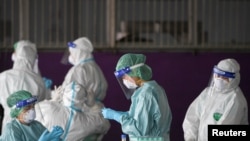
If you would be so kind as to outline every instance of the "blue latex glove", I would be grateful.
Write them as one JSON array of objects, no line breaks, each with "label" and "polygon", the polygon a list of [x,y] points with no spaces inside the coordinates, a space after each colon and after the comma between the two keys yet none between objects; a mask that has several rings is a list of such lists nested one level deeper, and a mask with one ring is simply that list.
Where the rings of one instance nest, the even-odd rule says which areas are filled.
[{"label": "blue latex glove", "polygon": [[104,118],[108,119],[115,120],[120,123],[121,117],[121,116],[125,114],[126,113],[116,111],[109,108],[103,108],[102,110],[102,114]]},{"label": "blue latex glove", "polygon": [[43,80],[46,88],[49,89],[51,88],[52,84],[53,83],[51,79],[44,77],[43,76]]},{"label": "blue latex glove", "polygon": [[46,129],[40,137],[38,141],[61,141],[60,135],[61,136],[64,132],[64,130],[59,126],[54,126],[51,131],[50,133],[47,129]]},{"label": "blue latex glove", "polygon": [[128,112],[120,111],[116,111],[119,113],[123,115],[128,115]]}]

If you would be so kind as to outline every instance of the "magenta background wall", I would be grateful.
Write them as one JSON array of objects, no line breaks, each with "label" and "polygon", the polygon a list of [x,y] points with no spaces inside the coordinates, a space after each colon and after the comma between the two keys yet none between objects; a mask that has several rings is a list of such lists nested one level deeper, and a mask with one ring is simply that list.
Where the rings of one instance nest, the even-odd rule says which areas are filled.
[{"label": "magenta background wall", "polygon": [[[241,64],[241,81],[240,86],[247,99],[248,103],[250,103],[250,53],[217,53],[213,52],[207,53],[195,53],[189,52],[185,53],[175,52],[170,53],[166,52],[156,53],[144,53],[147,57],[147,64],[153,69],[153,79],[165,88],[169,101],[170,106],[172,110],[173,118],[171,129],[171,141],[183,141],[182,123],[187,109],[190,104],[208,84],[212,69],[221,59],[228,58],[234,58]],[[104,101],[105,106],[116,110],[125,111],[129,109],[130,103],[124,96],[118,83],[113,74],[116,63],[123,53],[101,52],[95,52],[94,55],[96,61],[102,69],[106,77],[109,84],[107,95]],[[39,52],[39,65],[42,75],[52,79],[55,85],[60,85],[62,82],[66,73],[71,66],[61,64],[60,61],[63,55],[63,52]],[[122,134],[121,127],[117,122],[111,121],[111,128],[102,141],[111,141],[120,140],[120,135]],[[11,68],[12,64],[10,57],[10,53],[0,53],[0,71]]]}]

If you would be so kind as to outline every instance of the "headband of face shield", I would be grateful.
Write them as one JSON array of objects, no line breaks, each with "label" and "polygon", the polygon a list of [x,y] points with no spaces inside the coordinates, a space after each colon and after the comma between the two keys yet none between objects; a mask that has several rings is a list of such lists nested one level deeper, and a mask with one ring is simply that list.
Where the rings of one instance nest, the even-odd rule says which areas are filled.
[{"label": "headband of face shield", "polygon": [[214,66],[213,71],[214,73],[220,76],[226,77],[229,78],[235,78],[235,73],[224,71],[220,69],[216,66]]},{"label": "headband of face shield", "polygon": [[136,68],[140,67],[144,65],[144,63],[140,63],[135,65],[134,65],[130,67],[126,67],[117,71],[114,72],[116,73],[114,73],[117,78],[119,78],[125,75],[126,74],[130,73],[131,71],[132,70]]},{"label": "headband of face shield", "polygon": [[132,95],[136,89],[132,88],[134,89],[129,88],[125,83],[124,85],[123,77],[126,75],[130,76],[128,74],[134,69],[135,69],[144,65],[144,63],[139,63],[141,64],[137,64],[130,67],[126,67],[117,71],[114,72],[116,73],[114,73],[124,93],[127,99],[130,99]]},{"label": "headband of face shield", "polygon": [[73,42],[69,42],[67,43],[68,47],[73,48],[77,47],[75,46],[77,45]]},{"label": "headband of face shield", "polygon": [[32,97],[28,99],[22,100],[17,102],[12,108],[22,108],[31,104],[33,104],[37,101],[37,97],[35,96],[33,97]]}]

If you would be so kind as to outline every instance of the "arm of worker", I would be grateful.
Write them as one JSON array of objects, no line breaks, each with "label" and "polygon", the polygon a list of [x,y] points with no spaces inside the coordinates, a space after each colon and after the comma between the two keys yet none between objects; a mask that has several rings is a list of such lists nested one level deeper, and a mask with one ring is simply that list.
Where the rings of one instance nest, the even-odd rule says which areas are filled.
[{"label": "arm of worker", "polygon": [[64,133],[64,130],[59,126],[54,126],[50,132],[47,130],[46,129],[40,137],[38,141],[59,141],[63,140],[59,137]]},{"label": "arm of worker", "polygon": [[114,120],[120,123],[121,121],[121,117],[126,114],[128,113],[126,112],[116,111],[112,109],[108,108],[103,108],[102,110],[102,114],[104,118]]}]

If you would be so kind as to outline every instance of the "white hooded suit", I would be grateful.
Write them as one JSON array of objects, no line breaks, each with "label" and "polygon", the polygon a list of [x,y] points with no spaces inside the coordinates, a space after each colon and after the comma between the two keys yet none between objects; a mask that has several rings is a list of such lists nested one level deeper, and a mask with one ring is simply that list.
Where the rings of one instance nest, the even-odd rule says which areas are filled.
[{"label": "white hooded suit", "polygon": [[104,135],[106,134],[110,127],[109,121],[103,118],[100,111],[103,107],[101,103],[93,101],[90,105],[86,104],[85,102],[87,95],[86,90],[80,85],[74,82],[72,82],[66,86],[63,94],[62,103],[54,101],[50,101],[46,100],[38,103],[35,105],[36,115],[37,113],[36,119],[44,125],[48,130],[55,125],[61,126],[64,130],[64,133],[62,137],[65,141],[82,141],[88,137],[92,136],[93,140],[97,141],[101,141]]},{"label": "white hooded suit", "polygon": [[226,59],[221,61],[215,67],[223,71],[224,72],[231,73],[236,77],[234,78],[229,78],[229,82],[226,85],[224,89],[216,89],[214,81],[214,76],[209,87],[205,88],[197,98],[192,102],[187,111],[183,124],[183,128],[185,141],[208,141],[208,124],[215,125],[229,124],[240,125],[248,125],[248,107],[246,99],[239,86],[240,78],[240,67],[236,60],[232,59]]}]

